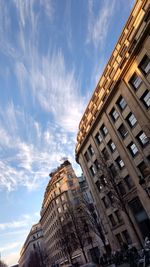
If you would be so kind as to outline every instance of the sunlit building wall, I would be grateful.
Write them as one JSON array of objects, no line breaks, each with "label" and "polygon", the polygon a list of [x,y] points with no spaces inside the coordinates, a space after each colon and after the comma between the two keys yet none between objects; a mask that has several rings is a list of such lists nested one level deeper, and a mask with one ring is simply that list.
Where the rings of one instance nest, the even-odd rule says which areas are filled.
[{"label": "sunlit building wall", "polygon": [[[85,176],[92,194],[107,235],[109,241],[113,250],[119,248],[122,242],[132,243],[138,246],[142,243],[150,228],[150,35],[150,1],[137,0],[118,41],[107,64],[90,101],[80,122],[77,139],[76,154],[76,160],[80,165]],[[117,177],[117,187],[122,195],[122,199],[127,205],[131,219],[135,227],[135,230],[124,213],[112,204],[113,198],[105,183],[105,177],[99,173],[99,154],[103,157],[115,180],[115,169],[119,175],[119,180]]]}]

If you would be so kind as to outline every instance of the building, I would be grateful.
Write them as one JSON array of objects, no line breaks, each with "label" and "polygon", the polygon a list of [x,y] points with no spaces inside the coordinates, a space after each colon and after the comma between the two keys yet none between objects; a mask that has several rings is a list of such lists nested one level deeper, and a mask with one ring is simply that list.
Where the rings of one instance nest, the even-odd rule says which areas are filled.
[{"label": "building", "polygon": [[[137,0],[118,41],[107,64],[81,120],[79,126],[76,150],[76,159],[82,169],[83,173],[86,177],[102,222],[105,227],[105,232],[113,250],[119,248],[123,242],[130,244],[131,242],[138,246],[142,245],[144,238],[150,234],[150,38],[149,34],[150,30],[150,2],[146,0]],[[119,208],[119,204],[115,198],[115,192],[121,196],[120,204],[125,204],[129,216]],[[109,185],[108,180],[114,181]],[[113,185],[113,192],[112,194],[111,185]],[[106,166],[103,170],[101,166]]]},{"label": "building", "polygon": [[[69,161],[67,160],[62,164],[54,171],[50,175],[51,178],[46,189],[42,206],[41,213],[41,224],[43,229],[45,242],[49,259],[49,264],[54,265],[59,264],[63,266],[65,263],[69,262],[68,256],[65,250],[65,248],[62,244],[62,225],[64,225],[64,221],[68,223],[68,216],[66,217],[69,206],[78,204],[78,194],[80,190],[79,183],[78,179]],[[71,255],[71,258],[74,263],[78,262],[80,264],[84,262],[83,256],[81,250],[77,247]],[[87,245],[86,250],[87,258],[89,255],[89,250],[92,248]]]},{"label": "building", "polygon": [[33,225],[28,236],[27,237],[25,242],[20,253],[19,266],[20,267],[28,267],[28,263],[30,258],[30,255],[32,255],[35,253],[37,253],[39,257],[41,264],[43,264],[43,261],[46,256],[43,240],[43,233],[40,222],[39,224],[38,222],[37,224]]},{"label": "building", "polygon": [[91,203],[93,203],[93,198],[88,186],[88,184],[86,180],[86,177],[82,175],[79,177],[78,176],[79,186],[81,191],[84,199],[88,202]]}]

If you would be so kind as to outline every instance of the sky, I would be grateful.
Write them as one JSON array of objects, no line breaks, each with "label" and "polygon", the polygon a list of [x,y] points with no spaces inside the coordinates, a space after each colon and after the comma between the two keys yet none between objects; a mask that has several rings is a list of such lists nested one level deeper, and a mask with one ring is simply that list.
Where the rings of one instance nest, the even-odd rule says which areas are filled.
[{"label": "sky", "polygon": [[75,148],[78,125],[98,81],[116,43],[134,4],[134,0],[6,0],[0,0],[0,204],[0,251],[2,259],[10,266],[18,261],[21,248],[32,225],[39,220],[44,191],[49,180],[49,173],[63,162],[63,158],[67,157],[72,163],[77,175],[81,175],[81,169],[75,162]]}]

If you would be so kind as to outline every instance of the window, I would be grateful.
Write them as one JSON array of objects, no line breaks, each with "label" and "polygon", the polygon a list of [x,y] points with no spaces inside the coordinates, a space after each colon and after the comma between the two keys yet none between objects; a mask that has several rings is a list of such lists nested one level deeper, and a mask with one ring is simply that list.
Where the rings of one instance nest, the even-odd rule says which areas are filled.
[{"label": "window", "polygon": [[123,111],[125,108],[127,104],[126,103],[125,99],[121,96],[120,96],[117,102],[117,104],[121,111]]},{"label": "window", "polygon": [[134,144],[136,143],[131,142],[128,146],[128,148],[130,152],[133,157],[136,155],[137,155],[138,151],[138,149],[136,145]]},{"label": "window", "polygon": [[119,191],[121,196],[122,194],[122,196],[126,194],[126,192],[125,188],[123,184],[123,182],[121,182],[118,184],[118,187]]},{"label": "window", "polygon": [[100,165],[97,159],[94,161],[94,164],[97,171],[100,169]]},{"label": "window", "polygon": [[110,113],[110,115],[113,121],[116,121],[119,116],[119,115],[115,108],[113,108]]},{"label": "window", "polygon": [[93,177],[96,173],[94,166],[92,165],[90,168],[90,170]]},{"label": "window", "polygon": [[128,244],[132,244],[132,241],[129,234],[127,230],[124,230],[122,233],[124,238],[127,243]]},{"label": "window", "polygon": [[89,157],[87,150],[84,155],[85,158],[87,162],[88,162],[90,158]]},{"label": "window", "polygon": [[107,194],[107,195],[109,199],[110,203],[114,203],[114,197],[111,191]]},{"label": "window", "polygon": [[132,179],[128,174],[124,179],[126,185],[129,190],[133,188],[134,186],[134,184]]},{"label": "window", "polygon": [[58,213],[61,213],[61,208],[59,206],[58,211]]},{"label": "window", "polygon": [[116,238],[117,238],[119,244],[122,245],[123,241],[121,235],[120,234],[116,234]]},{"label": "window", "polygon": [[56,204],[59,204],[59,199],[57,197],[56,202]]},{"label": "window", "polygon": [[121,124],[121,125],[118,129],[118,130],[120,134],[123,139],[127,136],[128,132],[125,126],[123,125],[125,124]]},{"label": "window", "polygon": [[129,82],[134,89],[137,90],[140,85],[141,85],[142,81],[141,77],[139,76],[135,73],[134,73],[130,80],[129,81]]},{"label": "window", "polygon": [[120,170],[121,169],[125,166],[125,165],[123,161],[120,156],[119,157],[118,156],[116,160],[115,160]]},{"label": "window", "polygon": [[100,129],[104,137],[105,136],[106,136],[108,132],[108,131],[105,125],[103,124]]},{"label": "window", "polygon": [[108,143],[108,146],[111,152],[114,152],[116,148],[116,147],[112,140],[111,139]]},{"label": "window", "polygon": [[136,197],[129,202],[129,206],[137,223],[144,238],[149,235],[150,223],[150,219],[149,219],[147,214],[139,198],[137,197]]},{"label": "window", "polygon": [[69,174],[67,175],[69,179],[73,178],[73,175],[71,174]]},{"label": "window", "polygon": [[95,139],[98,145],[102,142],[102,138],[99,132],[98,132],[95,137]]},{"label": "window", "polygon": [[105,177],[103,176],[105,175],[101,175],[100,178],[101,185],[106,186],[107,185],[107,181]]},{"label": "window", "polygon": [[149,172],[148,166],[146,165],[144,161],[142,161],[138,166],[139,169],[143,177],[147,177],[150,173]]},{"label": "window", "polygon": [[119,210],[118,210],[114,212],[117,218],[118,223],[124,222],[123,221],[121,214]]},{"label": "window", "polygon": [[61,195],[61,200],[64,201],[65,199],[64,195]]},{"label": "window", "polygon": [[112,214],[108,216],[112,226],[115,226],[116,224],[116,222]]},{"label": "window", "polygon": [[105,147],[102,151],[102,155],[105,160],[108,160],[109,158],[109,154],[106,148]]},{"label": "window", "polygon": [[142,71],[144,75],[148,74],[148,73],[150,70],[150,59],[146,54],[141,61],[139,65],[140,70]]},{"label": "window", "polygon": [[99,180],[98,179],[96,183],[95,183],[98,190],[100,192],[102,188],[101,189],[101,184]]},{"label": "window", "polygon": [[132,112],[130,112],[128,116],[127,115],[126,119],[128,123],[131,128],[137,123],[137,120]]},{"label": "window", "polygon": [[136,137],[142,147],[143,147],[147,144],[149,143],[148,137],[146,135],[142,130]]},{"label": "window", "polygon": [[109,206],[109,205],[108,201],[106,197],[103,197],[102,200],[105,208],[108,208]]},{"label": "window", "polygon": [[67,204],[66,203],[63,205],[63,209],[66,210],[67,210]]},{"label": "window", "polygon": [[88,150],[91,156],[94,155],[94,151],[92,146],[90,145],[88,148]]},{"label": "window", "polygon": [[117,175],[117,171],[114,165],[115,164],[111,164],[109,168],[112,175],[115,176]]},{"label": "window", "polygon": [[149,106],[150,108],[150,92],[147,90],[146,90],[143,95],[142,95],[140,99],[148,110]]}]

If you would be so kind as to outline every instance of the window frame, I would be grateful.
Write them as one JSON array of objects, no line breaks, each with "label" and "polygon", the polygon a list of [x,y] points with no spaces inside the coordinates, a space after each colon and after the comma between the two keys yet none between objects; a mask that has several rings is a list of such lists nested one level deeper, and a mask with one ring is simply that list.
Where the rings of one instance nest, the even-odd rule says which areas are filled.
[{"label": "window frame", "polygon": [[[141,101],[147,110],[150,108],[150,105],[148,106],[147,102],[150,101],[150,92],[147,88],[140,98]],[[148,100],[146,103],[145,98],[148,94],[149,96]]]},{"label": "window frame", "polygon": [[[128,130],[124,124],[122,123],[117,130],[122,138],[123,139],[125,139],[128,134]],[[125,135],[121,134],[123,133],[121,129],[123,126],[125,131],[126,129]]]},{"label": "window frame", "polygon": [[[109,148],[112,153],[116,150],[116,146],[112,140],[111,138],[107,144]],[[110,145],[113,144],[115,148],[113,149],[114,148]]]},{"label": "window frame", "polygon": [[[101,134],[102,132],[103,137],[106,137],[108,133],[108,130],[106,126],[104,125],[106,124],[102,124],[102,126],[100,128]],[[105,133],[104,129],[105,127],[106,131]]]},{"label": "window frame", "polygon": [[148,167],[146,163],[144,162],[146,161],[141,161],[137,166],[142,176],[145,178],[149,175],[149,171],[147,172],[145,173],[147,174],[144,173],[140,166],[142,166],[142,164],[146,166],[145,167],[144,171],[147,171],[145,170],[149,168]]},{"label": "window frame", "polygon": [[[135,127],[136,123],[137,125],[137,120],[135,116],[131,111],[127,116],[126,119],[127,122],[130,127],[131,128]],[[133,116],[134,117],[131,121],[130,118]],[[132,121],[135,120],[134,124],[132,124]]]},{"label": "window frame", "polygon": [[104,147],[102,151],[101,152],[101,153],[103,157],[106,161],[109,160],[110,156],[108,151],[106,147]]},{"label": "window frame", "polygon": [[144,63],[146,62],[146,57],[148,59],[148,63],[146,67],[149,66],[150,66],[150,59],[148,55],[146,54],[145,54],[139,64],[138,67],[142,73],[146,76],[150,73],[150,67],[146,73],[145,69],[147,68],[143,68]]},{"label": "window frame", "polygon": [[111,222],[111,226],[114,227],[117,225],[117,222],[116,222],[114,217],[113,214],[109,214],[111,215],[108,215],[109,221]]},{"label": "window frame", "polygon": [[[98,145],[100,145],[102,141],[103,138],[102,137],[100,133],[101,132],[97,132],[97,134],[95,136],[95,140]],[[100,138],[99,139],[99,137],[100,137]]]},{"label": "window frame", "polygon": [[[138,156],[137,155],[139,152],[138,148],[134,142],[133,141],[131,142],[130,143],[127,147],[132,157]],[[134,149],[130,148],[134,145],[135,146]],[[136,150],[137,148],[136,153],[133,152],[135,148]]]},{"label": "window frame", "polygon": [[[110,112],[110,116],[115,123],[119,117],[119,113],[118,112],[115,108],[114,106]],[[115,112],[116,112],[117,116],[116,118],[113,114]]]},{"label": "window frame", "polygon": [[87,150],[84,154],[84,158],[85,158],[88,163],[90,159],[89,153],[88,155],[88,151]]},{"label": "window frame", "polygon": [[[121,94],[116,103],[120,110],[123,111],[127,106],[127,104],[125,99]],[[120,104],[121,102],[122,100],[124,102],[124,106],[122,108],[122,104]]]},{"label": "window frame", "polygon": [[[124,162],[120,156],[118,156],[115,160],[116,163],[120,170],[121,170],[125,167],[125,163]],[[121,164],[119,163],[122,162]],[[122,164],[123,162],[123,166]]]},{"label": "window frame", "polygon": [[[135,72],[134,72],[129,80],[129,83],[134,90],[137,91],[141,85],[143,81],[140,75],[139,75]],[[135,82],[137,78],[138,80],[139,78],[140,82],[138,85],[137,87],[134,83],[134,80]]]},{"label": "window frame", "polygon": [[91,144],[88,146],[88,151],[91,157],[94,155],[94,150]]},{"label": "window frame", "polygon": [[128,175],[130,174],[126,175],[123,179],[125,183],[125,184],[129,191],[135,186],[133,181],[130,175]]},{"label": "window frame", "polygon": [[[149,140],[146,134],[144,133],[146,132],[140,131],[136,137],[138,141],[142,148],[146,147],[149,143]],[[145,139],[147,139],[146,143],[143,143],[142,140],[144,140],[140,138],[141,135],[145,135]]]},{"label": "window frame", "polygon": [[94,167],[94,165],[91,165],[89,169],[90,169],[91,175],[94,177],[96,173],[96,171]]}]

